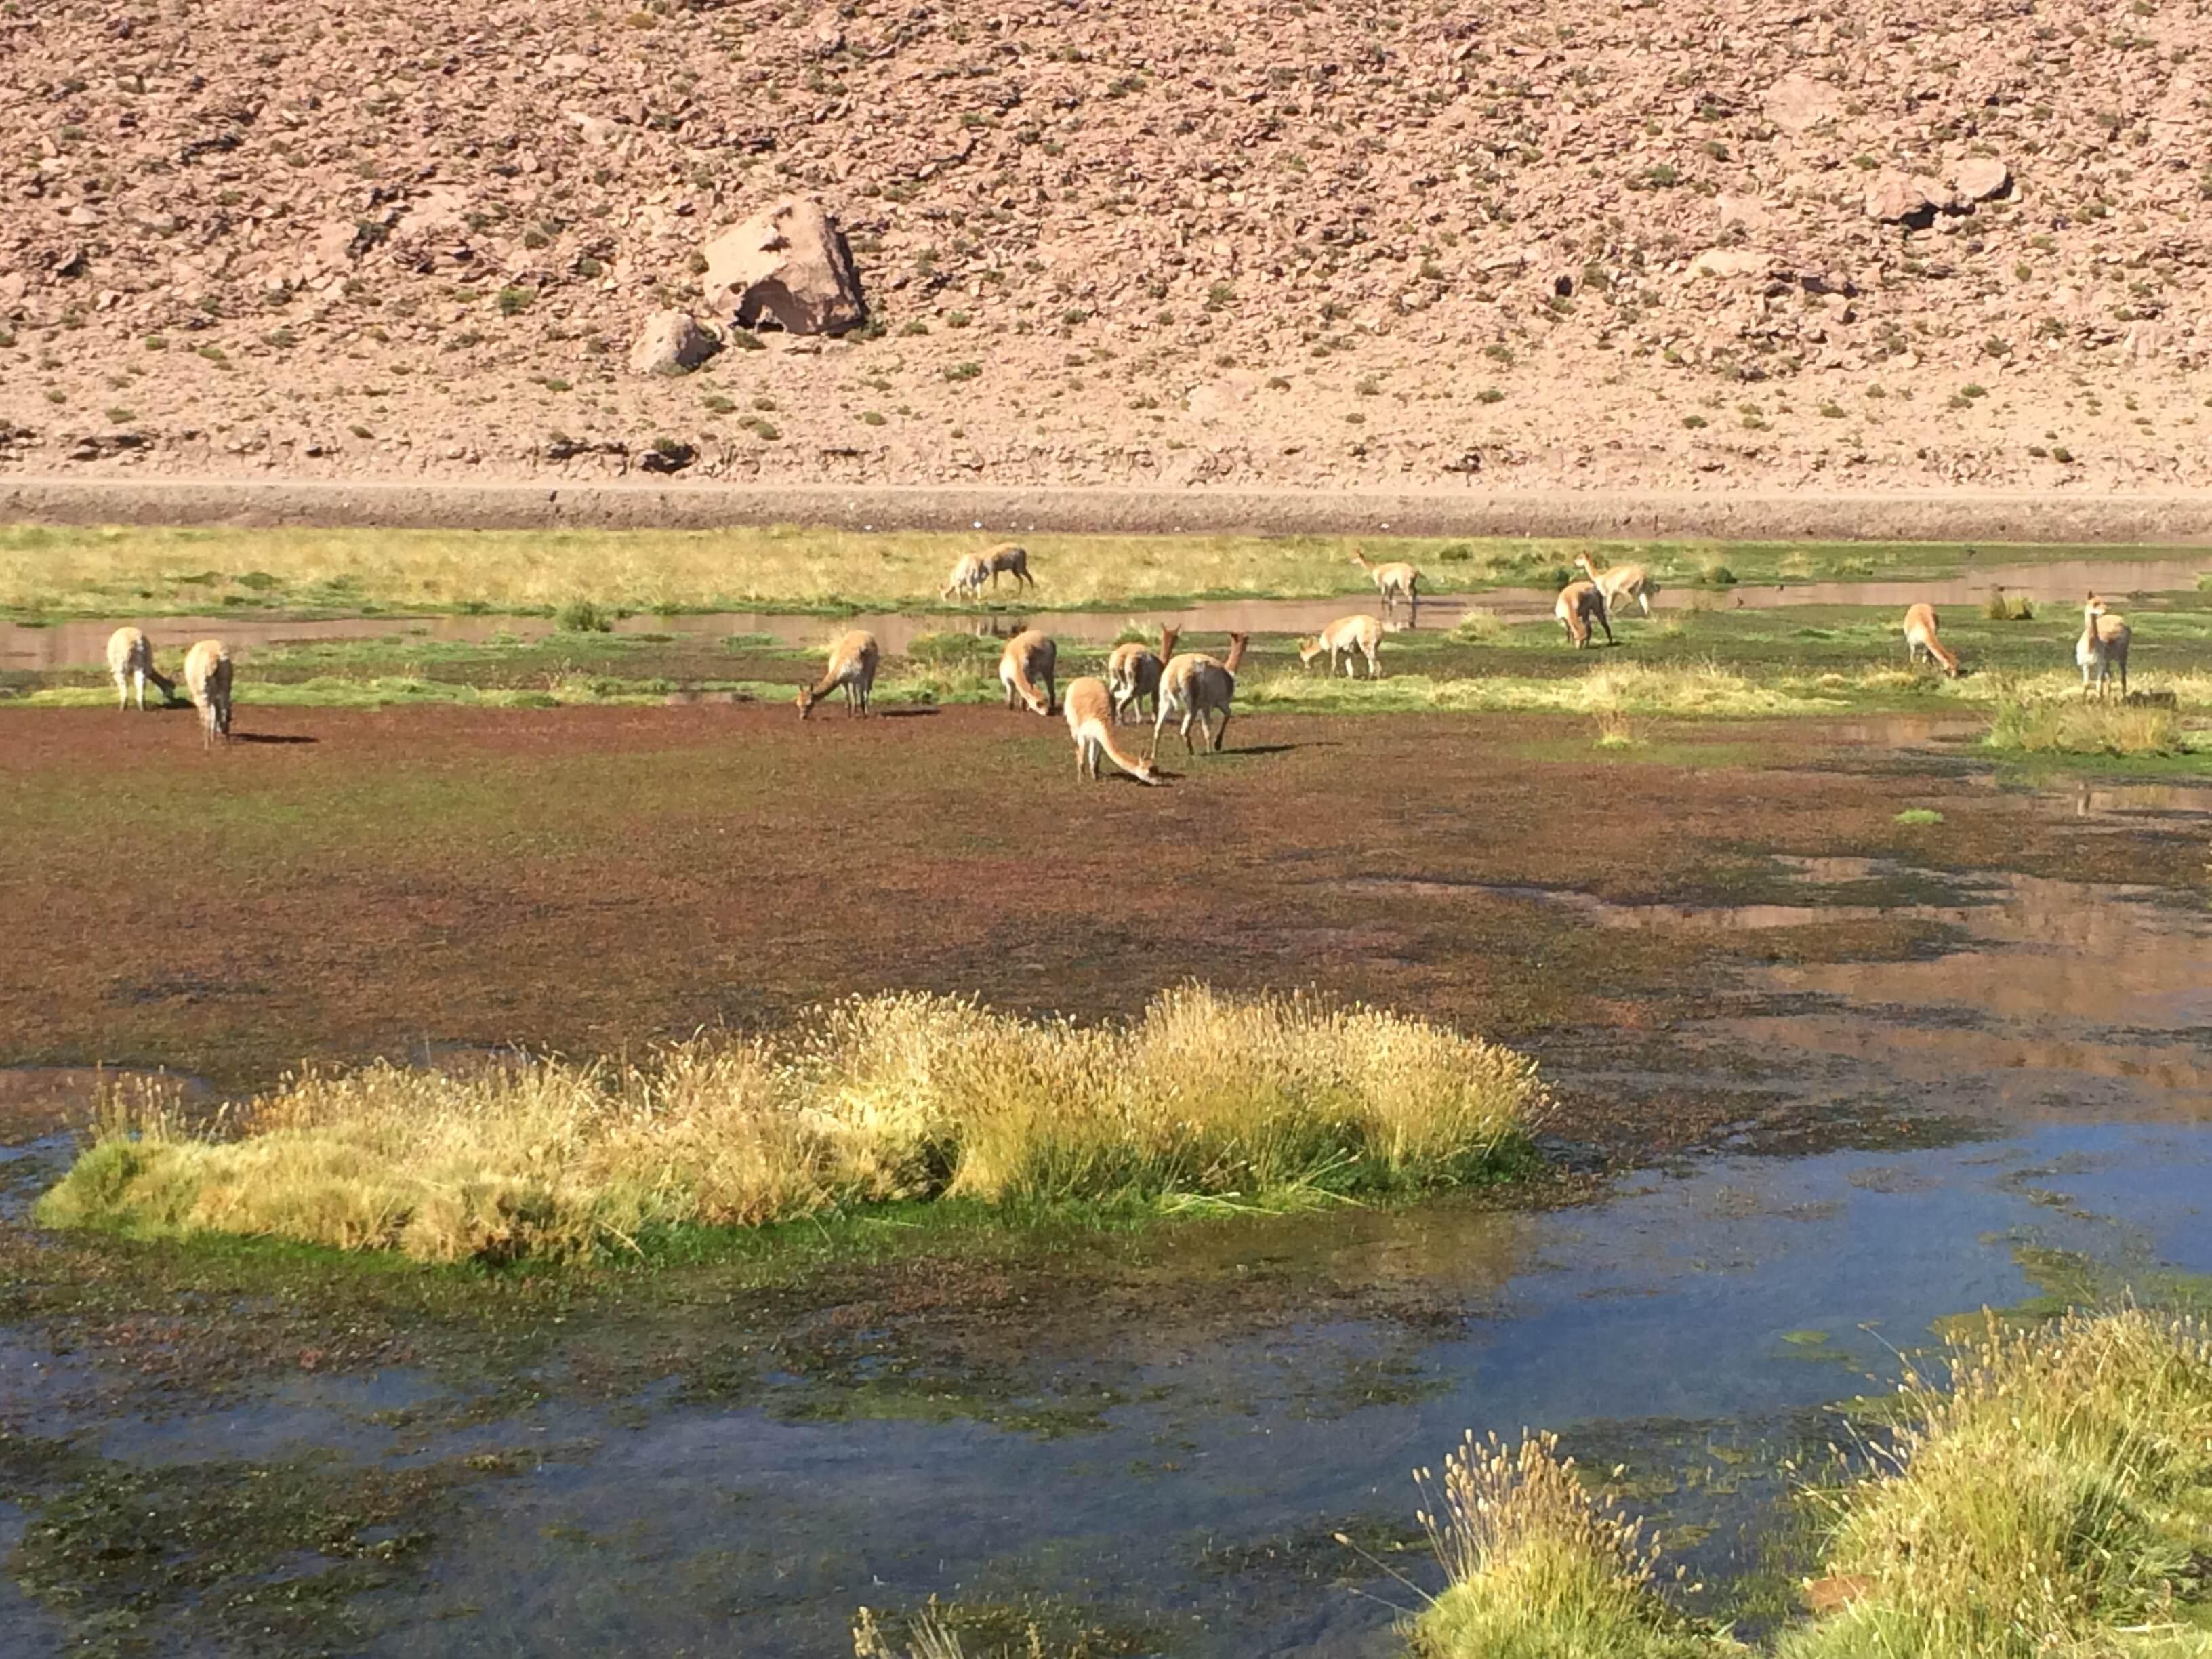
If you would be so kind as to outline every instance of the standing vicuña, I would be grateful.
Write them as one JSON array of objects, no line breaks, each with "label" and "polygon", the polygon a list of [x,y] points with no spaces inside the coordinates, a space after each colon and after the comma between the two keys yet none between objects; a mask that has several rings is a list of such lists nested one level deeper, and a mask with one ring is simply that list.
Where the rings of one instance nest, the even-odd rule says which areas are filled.
[{"label": "standing vicu\u00f1a", "polygon": [[1381,622],[1367,614],[1344,617],[1328,625],[1315,638],[1299,641],[1298,648],[1302,663],[1310,667],[1313,661],[1325,652],[1328,656],[1330,673],[1334,676],[1341,655],[1343,672],[1347,678],[1354,677],[1355,654],[1364,656],[1370,678],[1379,678],[1379,650],[1383,631]]},{"label": "standing vicu\u00f1a", "polygon": [[1054,710],[1055,641],[1037,629],[1026,629],[1010,639],[1002,652],[998,674],[1006,695],[1006,708],[1013,709],[1018,699],[1033,712],[1048,717]]},{"label": "standing vicu\u00f1a", "polygon": [[183,678],[191,699],[200,712],[204,732],[204,747],[211,744],[218,736],[228,741],[231,732],[233,664],[227,648],[220,641],[204,640],[191,646],[184,662]]},{"label": "standing vicu\u00f1a", "polygon": [[173,700],[174,683],[156,672],[152,645],[145,634],[137,628],[126,626],[115,629],[106,645],[106,659],[118,695],[118,712],[126,707],[135,689],[137,706],[143,712],[146,684],[150,681],[160,689],[166,702]]},{"label": "standing vicu\u00f1a", "polygon": [[1960,658],[1944,645],[1937,635],[1937,617],[1931,605],[1923,602],[1911,605],[1905,614],[1902,631],[1907,646],[1909,665],[1917,666],[1923,652],[1930,659],[1941,664],[1948,677],[1956,678],[1960,673]]},{"label": "standing vicu\u00f1a", "polygon": [[1097,779],[1102,754],[1141,784],[1152,785],[1158,782],[1152,762],[1124,750],[1118,744],[1113,727],[1119,716],[1104,681],[1087,676],[1071,684],[1065,700],[1065,714],[1077,751],[1079,778]]},{"label": "standing vicu\u00f1a", "polygon": [[1555,603],[1554,617],[1560,621],[1577,649],[1589,643],[1593,622],[1604,629],[1608,645],[1614,643],[1602,592],[1595,582],[1579,580],[1563,587]]},{"label": "standing vicu\u00f1a", "polygon": [[803,719],[809,717],[812,706],[841,686],[845,693],[848,716],[866,714],[881,652],[874,635],[864,630],[853,630],[842,636],[830,650],[823,678],[816,684],[799,688],[796,700]]},{"label": "standing vicu\u00f1a", "polygon": [[[1185,653],[1173,658],[1164,665],[1160,682],[1152,757],[1156,760],[1159,738],[1167,720],[1179,714],[1188,753],[1195,753],[1190,730],[1194,718],[1207,735],[1209,750],[1219,752],[1230,718],[1237,672],[1245,651],[1248,636],[1241,632],[1230,635],[1230,648],[1225,662],[1199,653]],[[1212,725],[1212,716],[1217,711],[1221,718],[1218,729]]]},{"label": "standing vicu\u00f1a", "polygon": [[1599,567],[1589,551],[1577,554],[1575,562],[1597,584],[1604,598],[1607,612],[1620,606],[1625,599],[1632,599],[1647,618],[1651,613],[1650,595],[1656,590],[1644,566],[1638,564]]},{"label": "standing vicu\u00f1a", "polygon": [[958,596],[972,599],[980,597],[986,580],[994,574],[990,561],[982,555],[963,555],[956,561],[946,585],[940,592],[940,598],[950,599]]},{"label": "standing vicu\u00f1a", "polygon": [[2093,673],[2096,692],[2101,697],[2106,692],[2111,671],[2117,666],[2123,697],[2127,693],[2128,659],[2132,629],[2123,618],[2108,615],[2106,603],[2093,592],[2088,594],[2084,610],[2084,629],[2076,645],[2075,658],[2082,674],[2084,697],[2090,694]]},{"label": "standing vicu\u00f1a", "polygon": [[1127,642],[1116,647],[1109,655],[1107,682],[1117,724],[1133,708],[1141,714],[1143,702],[1149,697],[1157,714],[1160,678],[1165,662],[1172,658],[1180,629],[1170,627],[1164,629],[1158,654],[1139,642]]},{"label": "standing vicu\u00f1a", "polygon": [[1373,579],[1385,607],[1386,615],[1390,613],[1398,599],[1403,598],[1415,616],[1418,612],[1419,573],[1413,565],[1403,562],[1374,565],[1366,559],[1363,549],[1356,547],[1352,556],[1353,561]]},{"label": "standing vicu\u00f1a", "polygon": [[987,562],[992,588],[995,591],[998,578],[1002,574],[1011,574],[1016,578],[1018,592],[1024,586],[1035,586],[1035,581],[1029,570],[1027,550],[1017,544],[1006,544],[990,550],[980,556]]}]

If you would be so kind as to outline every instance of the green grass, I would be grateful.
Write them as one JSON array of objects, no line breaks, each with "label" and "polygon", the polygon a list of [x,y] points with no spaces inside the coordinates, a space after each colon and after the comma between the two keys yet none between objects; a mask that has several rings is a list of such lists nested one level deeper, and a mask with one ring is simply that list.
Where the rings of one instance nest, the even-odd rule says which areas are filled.
[{"label": "green grass", "polygon": [[1237,1000],[1190,986],[1161,994],[1134,1024],[1094,1028],[1020,1022],[959,1000],[915,994],[858,999],[821,1011],[790,1038],[749,1044],[697,1039],[637,1064],[516,1061],[460,1074],[380,1065],[347,1074],[307,1073],[252,1104],[224,1138],[196,1133],[157,1106],[116,1101],[97,1139],[38,1207],[46,1225],[111,1227],[148,1237],[219,1231],[443,1261],[592,1255],[678,1227],[747,1226],[882,1203],[942,1197],[1024,1209],[1087,1203],[1164,1212],[1289,1206],[1491,1179],[1521,1166],[1527,1129],[1546,1104],[1532,1065],[1519,1055],[1430,1024],[1364,1008],[1328,1008],[1298,997]]},{"label": "green grass", "polygon": [[1419,1659],[1705,1659],[1735,1646],[1696,1632],[1669,1608],[1655,1587],[1656,1548],[1642,1540],[1641,1528],[1592,1498],[1551,1435],[1530,1436],[1513,1448],[1470,1434],[1446,1459],[1441,1477],[1417,1471],[1426,1504],[1420,1516],[1446,1572],[1447,1586],[1407,1627],[1408,1644]]},{"label": "green grass", "polygon": [[1948,1386],[1911,1374],[1903,1393],[1911,1425],[1871,1475],[1826,1495],[1832,1528],[1826,1571],[1856,1593],[1843,1609],[1786,1637],[1778,1648],[1784,1659],[1880,1659],[1912,1654],[1933,1659],[2040,1659],[2040,1656],[2212,1653],[2195,1564],[2212,1528],[2212,1344],[2199,1324],[2131,1309],[2101,1316],[2075,1315],[2024,1334],[1992,1321],[1954,1364]]},{"label": "green grass", "polygon": [[2190,737],[2176,708],[2128,705],[2114,701],[2085,701],[2075,696],[2058,700],[2033,699],[2010,692],[2000,694],[1985,743],[1993,749],[2025,754],[2104,755],[2122,757],[2181,756],[2191,745]]},{"label": "green grass", "polygon": [[[953,558],[994,538],[982,533],[873,533],[779,526],[697,532],[464,532],[406,530],[0,526],[0,611],[19,616],[160,616],[231,604],[290,611],[390,607],[546,612],[579,600],[612,609],[836,611],[874,607],[933,607]],[[1966,548],[1955,544],[1644,543],[1304,537],[1038,535],[1024,537],[1041,586],[1024,607],[1080,608],[1196,597],[1319,597],[1372,591],[1350,556],[1356,544],[1376,562],[1407,559],[1422,567],[1430,592],[1563,582],[1577,552],[1590,547],[1606,562],[1643,562],[1662,587],[1782,580],[1942,576],[1966,568]],[[1983,559],[2201,558],[2195,549],[2003,547],[1982,545]],[[239,590],[234,577],[254,570],[275,578],[274,586]]]},{"label": "green grass", "polygon": [[[2025,1329],[1992,1315],[1959,1346],[1942,1380],[1913,1370],[1881,1414],[1895,1428],[1861,1474],[1804,1495],[1826,1522],[1820,1586],[1832,1610],[1780,1632],[1771,1650],[1780,1659],[2086,1659],[2212,1655],[2212,1608],[2200,1566],[2212,1529],[2212,1337],[2199,1322],[2126,1307],[2098,1316],[2076,1311]],[[1419,1470],[1426,1525],[1448,1584],[1404,1629],[1418,1659],[1720,1659],[1747,1650],[1681,1618],[1661,1593],[1657,1553],[1636,1525],[1592,1496],[1548,1435],[1510,1446],[1469,1434],[1437,1478]]]},{"label": "green grass", "polygon": [[1942,824],[1945,820],[1944,814],[1940,811],[1926,808],[1907,808],[1895,814],[1893,821],[1899,825],[1919,827]]}]

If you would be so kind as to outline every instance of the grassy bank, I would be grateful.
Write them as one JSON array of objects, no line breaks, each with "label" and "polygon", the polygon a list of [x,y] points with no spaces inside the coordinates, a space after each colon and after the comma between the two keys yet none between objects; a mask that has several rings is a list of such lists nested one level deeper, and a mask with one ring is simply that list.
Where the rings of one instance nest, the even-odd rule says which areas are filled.
[{"label": "grassy bank", "polygon": [[[637,611],[909,609],[937,604],[952,561],[1004,535],[858,532],[783,526],[703,532],[513,532],[0,526],[0,612],[26,617],[189,614],[225,609],[356,612],[367,607],[544,612],[581,601]],[[1949,544],[1573,543],[1570,541],[1172,536],[1022,536],[1040,586],[1026,603],[1046,608],[1086,607],[1206,596],[1315,597],[1373,592],[1350,558],[1355,544],[1377,562],[1405,559],[1420,566],[1428,592],[1466,591],[1501,585],[1555,585],[1570,574],[1575,552],[1593,545],[1603,561],[1643,562],[1665,590],[1723,589],[1736,582],[1942,576],[1966,568],[1970,550]],[[2201,558],[2192,549],[1983,546],[1984,559]]]},{"label": "grassy bank", "polygon": [[748,1044],[701,1039],[665,1050],[647,1064],[489,1063],[466,1074],[379,1066],[343,1075],[307,1075],[250,1104],[225,1133],[194,1133],[161,1109],[118,1109],[37,1213],[50,1226],[110,1226],[147,1236],[211,1231],[284,1237],[349,1249],[397,1249],[422,1260],[571,1255],[631,1247],[680,1226],[742,1226],[895,1200],[951,1196],[1004,1206],[1277,1207],[1482,1180],[1514,1169],[1545,1097],[1528,1060],[1438,1026],[1364,1008],[1327,1008],[1299,998],[1231,999],[1193,985],[1162,994],[1134,1023],[1094,1028],[1018,1022],[959,1000],[908,994],[854,1000],[822,1011],[790,1039]]},{"label": "grassy bank", "polygon": [[1938,1659],[2027,1659],[2045,1654],[2203,1653],[2212,1650],[2198,1563],[2212,1534],[2212,1341],[2200,1325],[2132,1309],[2100,1316],[2076,1315],[2022,1334],[1994,1322],[1960,1354],[1946,1386],[1917,1375],[1907,1378],[1901,1403],[1911,1420],[1885,1468],[1829,1495],[1833,1530],[1826,1567],[1849,1603],[1782,1644],[1787,1659],[1871,1659],[1875,1656],[1924,1654]]},{"label": "grassy bank", "polygon": [[[2212,1340],[2201,1325],[2131,1308],[2099,1316],[2076,1313],[2023,1332],[1994,1320],[1958,1351],[1945,1381],[1909,1374],[1894,1409],[1905,1425],[1864,1475],[1808,1495],[1829,1522],[1819,1600],[1832,1610],[1782,1632],[1772,1646],[1779,1659],[2036,1659],[2043,1656],[2212,1654],[2212,1616],[2201,1565],[2212,1535]],[[1425,1521],[1449,1582],[1406,1632],[1411,1650],[1423,1659],[1710,1659],[1747,1651],[1726,1635],[1692,1631],[1658,1592],[1657,1559],[1634,1526],[1593,1498],[1547,1436],[1510,1448],[1469,1436],[1435,1480],[1424,1474]]]}]

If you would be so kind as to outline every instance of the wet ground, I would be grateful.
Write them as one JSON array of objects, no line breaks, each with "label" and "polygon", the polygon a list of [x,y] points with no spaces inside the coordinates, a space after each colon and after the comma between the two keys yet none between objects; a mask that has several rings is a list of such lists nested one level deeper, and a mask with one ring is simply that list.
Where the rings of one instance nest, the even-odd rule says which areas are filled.
[{"label": "wet ground", "polygon": [[[973,610],[868,613],[838,618],[753,611],[633,615],[611,619],[611,632],[698,645],[744,636],[776,647],[810,648],[849,627],[869,629],[889,655],[906,655],[918,639],[950,631],[1009,637],[1034,623],[1066,643],[1109,645],[1133,623],[1149,630],[1173,625],[1188,633],[1310,634],[1351,611],[1380,609],[1363,592],[1321,599],[1249,599],[1169,608],[1142,605],[1089,611],[1030,612],[1007,593]],[[1655,595],[1655,613],[1695,609],[1764,610],[1863,606],[1888,612],[1919,601],[1971,611],[1996,592],[2073,618],[2087,590],[2120,597],[2197,591],[2200,559],[2085,559],[2015,562],[1993,556],[1984,567],[1957,578],[1910,580],[1820,580],[1662,588]],[[532,643],[557,635],[552,617],[479,615],[344,617],[288,620],[232,612],[201,617],[168,617],[147,625],[158,645],[219,635],[240,654],[271,647],[401,638],[441,644],[482,644],[502,639]],[[0,620],[0,673],[37,674],[104,668],[106,641],[116,625],[145,619],[125,617],[34,625]],[[1449,631],[1474,610],[1510,623],[1552,619],[1556,586],[1492,588],[1465,595],[1440,594],[1413,608],[1399,606],[1393,621]],[[1448,586],[1451,571],[1444,566],[1437,579]]]},{"label": "wet ground", "polygon": [[1516,1197],[1097,1235],[862,1224],[650,1269],[539,1275],[442,1273],[239,1245],[205,1252],[35,1234],[21,1206],[66,1155],[84,1076],[18,1071],[0,1098],[0,1625],[25,1652],[838,1653],[860,1605],[896,1614],[942,1596],[988,1638],[1035,1621],[1060,1652],[1382,1656],[1394,1613],[1436,1578],[1413,1535],[1409,1473],[1474,1430],[1549,1426],[1659,1526],[1700,1610],[1765,1627],[1790,1608],[1785,1458],[1815,1456],[1844,1430],[1831,1406],[1881,1385],[1947,1316],[2111,1292],[2192,1302],[2212,1256],[2201,1197],[2212,1154],[2212,787],[1997,773],[1924,721],[1654,727],[1641,749],[1597,750],[1587,721],[1433,716],[1240,720],[1228,756],[1182,764],[1169,789],[1077,784],[1058,725],[971,708],[860,723],[699,705],[665,709],[260,711],[261,743],[204,759],[159,722],[64,710],[0,717],[0,913],[30,918],[0,962],[0,1065],[167,1066],[213,1099],[300,1061],[505,1042],[595,1053],[888,983],[980,991],[1002,1006],[1105,1014],[1179,979],[1322,988],[1436,1014],[1535,1051],[1557,1087],[1553,1180]]}]

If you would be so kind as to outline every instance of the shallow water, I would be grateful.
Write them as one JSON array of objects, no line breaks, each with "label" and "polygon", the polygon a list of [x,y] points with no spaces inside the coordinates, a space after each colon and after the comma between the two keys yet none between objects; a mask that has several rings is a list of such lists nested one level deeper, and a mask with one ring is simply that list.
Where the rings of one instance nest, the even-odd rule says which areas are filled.
[{"label": "shallow water", "polygon": [[[917,637],[951,631],[1008,638],[1035,623],[1072,644],[1110,644],[1133,621],[1149,629],[1175,625],[1194,635],[1231,632],[1309,634],[1347,614],[1378,608],[1370,595],[1349,594],[1319,599],[1256,599],[1213,602],[1174,610],[1135,604],[1123,611],[1033,612],[997,608],[954,613],[886,612],[836,618],[738,611],[685,615],[633,615],[613,623],[617,634],[662,634],[713,640],[750,633],[795,648],[817,647],[851,628],[866,629],[890,655],[906,655]],[[125,622],[144,626],[158,648],[179,647],[203,636],[220,636],[241,655],[260,647],[405,636],[459,643],[482,643],[501,637],[534,641],[556,631],[550,618],[497,616],[375,617],[287,622],[234,613],[200,617],[65,622],[41,628],[0,621],[0,668],[48,672],[103,667],[108,635]],[[1960,578],[1932,581],[1881,580],[1742,585],[1722,589],[1660,590],[1654,603],[1659,611],[1687,605],[1758,610],[1806,605],[1978,605],[1996,586],[2043,605],[2076,605],[2090,588],[2115,596],[2196,589],[2199,561],[2167,559],[1995,565]],[[1472,610],[1514,622],[1551,618],[1556,594],[1549,588],[1503,587],[1473,594],[1426,599],[1411,620],[1402,606],[1395,620],[1449,630]]]},{"label": "shallow water", "polygon": [[[1181,1227],[1161,1237],[1158,1284],[1230,1270],[1297,1273],[1366,1288],[1365,1306],[1448,1307],[1454,1318],[1338,1317],[1229,1336],[1138,1313],[1103,1347],[1038,1346],[1016,1403],[1100,1408],[1054,1435],[987,1421],[955,1400],[891,1393],[848,1420],[812,1420],[824,1385],[786,1375],[745,1407],[688,1402],[670,1385],[608,1401],[552,1368],[526,1377],[544,1395],[522,1409],[451,1429],[470,1399],[420,1369],[291,1377],[233,1401],[141,1419],[102,1413],[86,1364],[14,1333],[0,1349],[0,1419],[139,1464],[261,1462],[313,1452],[376,1467],[504,1449],[522,1455],[524,1472],[467,1485],[405,1586],[366,1597],[367,1632],[345,1650],[396,1656],[696,1651],[804,1656],[848,1651],[854,1609],[1049,1596],[1157,1632],[1152,1651],[1194,1656],[1393,1655],[1392,1608],[1414,1594],[1329,1538],[1407,1529],[1417,1501],[1408,1471],[1437,1462],[1462,1433],[1550,1426],[1587,1466],[1622,1468],[1632,1509],[1651,1518],[1714,1610],[1735,1575],[1769,1567],[1785,1456],[1815,1453],[1842,1431],[1830,1404],[1884,1386],[1945,1316],[2016,1303],[2067,1279],[2212,1273],[2204,1194],[2212,1150],[2212,918],[2172,895],[1998,872],[1961,878],[1876,859],[1787,861],[1784,901],[1740,907],[1617,904],[1572,890],[1437,886],[1436,903],[1477,895],[1610,927],[1765,933],[1900,915],[1929,924],[1932,942],[1906,961],[1745,964],[1706,1018],[1666,1035],[1680,1060],[1649,1059],[1626,1034],[1596,1047],[1563,1082],[1629,1096],[1653,1077],[1743,1101],[1743,1147],[1771,1109],[1937,1124],[1903,1150],[1833,1150],[1794,1159],[1741,1151],[1622,1177],[1604,1203],[1547,1213],[1503,1213],[1459,1203]],[[2203,792],[2063,787],[2031,803],[2034,811],[2198,818]],[[0,1595],[14,1653],[63,1652],[58,1626],[24,1618]],[[1387,1559],[1422,1586],[1437,1576],[1417,1547]],[[67,1146],[52,1138],[25,1150],[58,1167]]]}]

